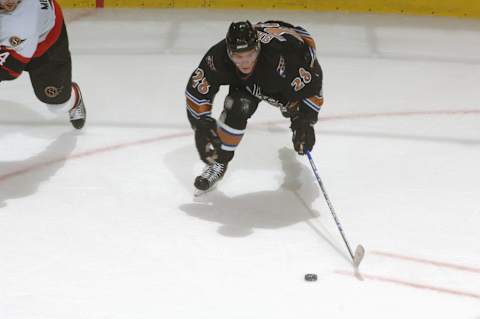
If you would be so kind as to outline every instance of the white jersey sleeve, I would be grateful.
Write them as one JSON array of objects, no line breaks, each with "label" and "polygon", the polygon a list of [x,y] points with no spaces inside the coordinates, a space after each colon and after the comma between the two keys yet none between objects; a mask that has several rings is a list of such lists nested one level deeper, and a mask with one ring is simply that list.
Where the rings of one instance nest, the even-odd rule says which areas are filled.
[{"label": "white jersey sleeve", "polygon": [[15,59],[25,65],[34,57],[38,57],[46,51],[46,45],[51,46],[51,33],[55,30],[57,39],[60,29],[58,24],[63,24],[63,18],[60,9],[54,1],[44,0],[22,0],[14,11],[10,12],[0,12],[0,80],[11,79],[2,77],[2,70],[8,73],[15,78],[20,74],[23,69],[19,69],[14,60],[9,67],[8,59]]}]

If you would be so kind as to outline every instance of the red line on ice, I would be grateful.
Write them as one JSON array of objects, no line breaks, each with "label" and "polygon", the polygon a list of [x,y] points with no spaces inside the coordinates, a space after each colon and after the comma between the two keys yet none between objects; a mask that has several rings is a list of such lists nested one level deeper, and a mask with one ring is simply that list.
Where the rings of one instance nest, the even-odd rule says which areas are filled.
[{"label": "red line on ice", "polygon": [[118,144],[95,149],[54,159],[44,162],[40,163],[18,170],[2,175],[0,175],[0,182],[16,176],[24,174],[44,167],[49,165],[68,160],[76,159],[93,156],[98,154],[111,152],[117,150],[140,145],[154,143],[160,141],[182,137],[188,136],[194,134],[190,131],[186,132],[160,136],[142,140]]},{"label": "red line on ice", "polygon": [[[63,158],[53,159],[49,161],[37,164],[26,168],[2,175],[0,175],[0,182],[12,177],[16,176],[62,161],[90,156],[100,153],[108,152],[132,146],[157,142],[158,141],[174,138],[187,136],[192,134],[192,132],[185,132],[176,134],[157,137],[139,141],[115,145],[71,155]],[[472,109],[468,110],[456,110],[420,111],[399,112],[387,113],[366,113],[350,114],[334,116],[329,116],[321,118],[320,121],[338,120],[347,119],[357,119],[379,117],[415,116],[418,115],[451,115],[480,114],[480,110]],[[264,126],[273,124],[286,122],[282,121],[274,121],[257,124],[259,126]],[[104,0],[96,0],[100,2]]]},{"label": "red line on ice", "polygon": [[[340,120],[348,120],[365,119],[381,117],[392,117],[390,118],[399,117],[421,116],[440,115],[480,115],[480,109],[465,109],[463,110],[447,110],[425,111],[414,111],[396,112],[374,113],[360,113],[339,115],[327,116],[319,116],[319,122],[331,121]],[[276,121],[271,121],[264,123],[264,125],[271,124],[277,124],[285,122],[285,120],[280,120]]]},{"label": "red line on ice", "polygon": [[469,267],[467,266],[456,264],[437,261],[420,258],[402,255],[393,253],[378,251],[369,251],[369,254],[371,254],[390,258],[403,260],[420,263],[432,265],[437,267],[454,269],[456,270],[476,273],[480,274],[480,268]]},{"label": "red line on ice", "polygon": [[[455,290],[447,288],[439,287],[411,282],[406,281],[393,278],[386,277],[366,274],[361,273],[360,276],[365,279],[383,282],[392,283],[413,288],[422,289],[453,295],[472,298],[480,300],[480,295],[478,294],[463,291]],[[336,270],[335,273],[338,274],[351,277],[357,277],[354,273],[346,271]]]},{"label": "red line on ice", "polygon": [[375,113],[366,113],[350,114],[334,116],[327,117],[319,120],[322,121],[349,119],[371,118],[378,117],[406,117],[410,116],[433,115],[467,115],[476,114],[480,115],[480,110],[476,109],[467,109],[465,110],[447,110],[425,111],[413,111],[397,112]]}]

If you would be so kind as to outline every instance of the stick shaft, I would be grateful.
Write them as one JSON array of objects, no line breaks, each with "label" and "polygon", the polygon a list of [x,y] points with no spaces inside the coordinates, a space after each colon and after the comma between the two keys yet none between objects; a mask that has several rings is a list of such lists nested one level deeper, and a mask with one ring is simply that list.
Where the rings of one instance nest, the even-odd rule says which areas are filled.
[{"label": "stick shaft", "polygon": [[339,231],[351,257],[355,263],[355,259],[349,244],[344,233],[342,226],[336,214],[333,206],[329,198],[321,179],[316,166],[310,153],[307,149],[306,154],[307,156],[313,171],[321,190],[329,208],[332,215]]}]

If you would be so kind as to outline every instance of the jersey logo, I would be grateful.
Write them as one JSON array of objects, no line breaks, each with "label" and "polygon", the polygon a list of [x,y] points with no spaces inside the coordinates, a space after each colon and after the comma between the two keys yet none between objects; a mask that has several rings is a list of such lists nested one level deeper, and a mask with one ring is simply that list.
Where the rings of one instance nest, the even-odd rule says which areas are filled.
[{"label": "jersey logo", "polygon": [[26,39],[22,39],[16,36],[12,36],[11,38],[10,36],[9,42],[12,48],[15,48],[22,44],[25,40]]},{"label": "jersey logo", "polygon": [[60,94],[63,90],[63,87],[57,88],[59,87],[49,86],[45,88],[44,92],[46,96],[50,98],[54,98],[60,95]]},{"label": "jersey logo", "polygon": [[253,85],[253,89],[248,86],[246,86],[246,90],[259,99],[265,101],[270,104],[276,107],[281,107],[283,104],[278,100],[274,98],[269,96],[262,93],[262,91],[261,87],[255,84]]}]

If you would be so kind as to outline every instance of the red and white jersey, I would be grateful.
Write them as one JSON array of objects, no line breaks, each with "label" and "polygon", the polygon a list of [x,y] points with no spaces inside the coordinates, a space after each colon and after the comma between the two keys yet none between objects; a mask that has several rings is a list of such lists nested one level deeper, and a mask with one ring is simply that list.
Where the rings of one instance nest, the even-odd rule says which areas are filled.
[{"label": "red and white jersey", "polygon": [[61,33],[63,25],[63,16],[59,5],[53,0],[22,0],[13,12],[0,11],[0,80],[10,80],[18,77],[28,63],[33,58],[40,57],[56,42]]}]

